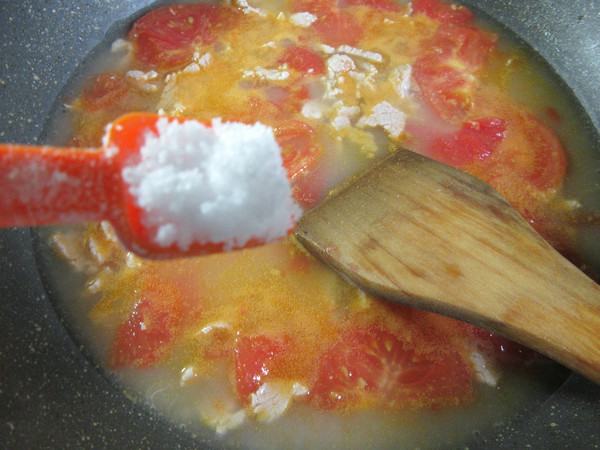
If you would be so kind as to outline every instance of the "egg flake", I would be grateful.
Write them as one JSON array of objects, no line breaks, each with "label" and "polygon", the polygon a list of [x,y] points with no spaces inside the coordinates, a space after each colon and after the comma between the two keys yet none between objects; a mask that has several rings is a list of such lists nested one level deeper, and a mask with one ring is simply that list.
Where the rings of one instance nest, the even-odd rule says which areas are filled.
[{"label": "egg flake", "polygon": [[402,111],[396,108],[389,102],[385,101],[373,106],[371,115],[364,116],[359,120],[357,125],[361,127],[381,127],[393,138],[397,138],[403,132],[406,121],[406,114]]}]

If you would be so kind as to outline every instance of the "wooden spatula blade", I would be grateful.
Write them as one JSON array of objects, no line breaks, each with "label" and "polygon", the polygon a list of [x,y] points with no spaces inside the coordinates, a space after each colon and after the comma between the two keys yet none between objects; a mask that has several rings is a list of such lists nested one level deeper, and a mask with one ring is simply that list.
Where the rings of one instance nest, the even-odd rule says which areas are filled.
[{"label": "wooden spatula blade", "polygon": [[344,187],[316,208],[304,214],[296,229],[296,236],[309,251],[333,267],[357,286],[375,296],[458,318],[500,333],[539,351],[600,383],[600,288],[544,241],[517,212],[491,187],[470,175],[406,150],[399,150]]}]

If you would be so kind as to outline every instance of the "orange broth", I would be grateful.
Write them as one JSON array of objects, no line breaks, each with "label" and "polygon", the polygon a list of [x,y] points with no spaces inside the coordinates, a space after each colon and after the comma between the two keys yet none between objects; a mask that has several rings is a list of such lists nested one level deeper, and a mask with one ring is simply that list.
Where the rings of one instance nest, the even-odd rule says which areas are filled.
[{"label": "orange broth", "polygon": [[[531,368],[549,364],[543,358],[498,336],[448,318],[387,303],[363,294],[313,258],[291,237],[282,242],[236,252],[172,261],[143,260],[123,250],[106,223],[57,231],[51,238],[54,247],[84,282],[80,292],[65,294],[65,307],[76,320],[97,359],[148,403],[172,419],[196,430],[212,429],[222,443],[255,446],[342,446],[437,445],[460,441],[475,428],[486,428],[545,391],[547,382],[529,382],[527,394],[521,387]],[[572,220],[579,204],[561,194],[567,164],[563,146],[552,130],[506,92],[528,67],[518,50],[497,42],[497,34],[479,29],[469,9],[423,0],[405,4],[384,0],[293,0],[277,2],[258,0],[233,6],[185,4],[159,8],[139,18],[124,38],[114,43],[100,72],[89,76],[69,108],[73,131],[70,145],[99,146],[104,126],[123,112],[141,110],[206,120],[216,117],[250,123],[260,121],[274,128],[297,202],[309,209],[343,181],[400,145],[468,171],[493,185],[551,242],[563,251],[572,248],[577,234]]]}]

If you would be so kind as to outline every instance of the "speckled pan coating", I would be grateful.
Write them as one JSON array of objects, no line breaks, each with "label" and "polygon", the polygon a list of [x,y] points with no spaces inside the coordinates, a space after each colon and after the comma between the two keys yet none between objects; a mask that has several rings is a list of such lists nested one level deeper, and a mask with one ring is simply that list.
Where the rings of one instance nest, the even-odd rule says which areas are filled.
[{"label": "speckled pan coating", "polygon": [[[48,300],[35,262],[29,230],[0,230],[0,448],[184,448],[216,446],[171,427],[164,421],[132,403],[125,395],[113,387],[82,354],[65,330]],[[83,59],[105,35],[113,23],[129,19],[152,2],[147,0],[0,0],[0,142],[37,143],[52,106],[61,89]],[[486,12],[519,34],[553,66],[580,100],[596,130],[600,129],[600,0],[471,0],[466,3]],[[537,411],[519,416],[511,426],[498,428],[495,436],[474,435],[468,448],[526,448],[598,448],[600,441],[600,388],[572,375],[564,386]]]}]

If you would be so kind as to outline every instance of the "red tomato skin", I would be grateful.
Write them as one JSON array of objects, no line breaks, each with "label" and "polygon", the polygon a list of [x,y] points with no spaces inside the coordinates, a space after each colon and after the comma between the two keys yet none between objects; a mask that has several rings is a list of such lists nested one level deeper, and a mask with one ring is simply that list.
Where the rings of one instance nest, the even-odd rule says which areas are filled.
[{"label": "red tomato skin", "polygon": [[323,149],[315,140],[315,130],[303,121],[289,120],[281,123],[274,128],[275,138],[282,150],[283,165],[291,182],[294,199],[303,206],[313,206],[319,201],[323,187],[323,180],[319,173],[319,162],[323,153]]},{"label": "red tomato skin", "polygon": [[311,126],[304,122],[296,120],[287,120],[275,127],[274,131],[275,137],[282,150],[282,154],[283,164],[286,169],[289,178],[292,179],[306,168],[311,159],[305,159],[305,152],[310,151],[313,144],[313,138],[316,132]]},{"label": "red tomato skin", "polygon": [[173,69],[184,65],[190,62],[194,51],[193,44],[210,45],[216,40],[217,36],[214,27],[226,18],[226,11],[232,12],[223,7],[206,4],[174,4],[152,10],[135,22],[128,35],[133,45],[133,54],[136,59],[153,67],[164,69]]},{"label": "red tomato skin", "polygon": [[128,320],[121,324],[117,330],[109,358],[109,364],[114,370],[126,367],[135,367],[142,368],[154,365],[162,358],[167,355],[181,322],[181,312],[176,304],[165,303],[163,299],[158,298],[156,293],[145,293],[143,298],[137,303]]},{"label": "red tomato skin", "polygon": [[555,133],[531,114],[527,114],[526,119],[528,126],[526,132],[526,137],[535,153],[534,163],[526,175],[527,179],[537,188],[541,190],[545,190],[559,187],[562,183],[566,170],[566,155],[563,147]]},{"label": "red tomato skin", "polygon": [[471,110],[473,97],[477,88],[477,84],[472,75],[483,67],[488,61],[491,53],[495,46],[496,36],[471,27],[459,26],[451,24],[442,24],[438,28],[433,38],[427,42],[427,46],[436,50],[416,60],[413,66],[415,79],[421,90],[425,99],[439,116],[445,120],[453,122],[462,121],[467,112]]},{"label": "red tomato skin", "polygon": [[454,57],[461,63],[465,65],[467,70],[473,72],[481,68],[488,62],[490,54],[494,47],[497,39],[495,34],[487,33],[474,27],[466,26],[459,26],[451,24],[443,24],[438,27],[435,39],[437,47],[443,50],[442,57]]},{"label": "red tomato skin", "polygon": [[[526,193],[534,193],[531,199],[535,203],[539,203],[535,198],[535,192],[542,192],[561,188],[566,170],[566,156],[563,146],[555,133],[532,114],[524,110],[516,110],[514,114],[507,116],[507,144],[500,146],[498,158],[495,158],[494,165],[486,176],[485,180],[502,193],[525,215],[524,207],[528,202],[522,197]],[[509,137],[513,138],[510,142]]]},{"label": "red tomato skin", "polygon": [[291,68],[305,74],[310,74],[317,75],[325,73],[325,63],[322,57],[318,54],[304,47],[298,46],[287,48],[279,62],[281,64],[286,64]]},{"label": "red tomato skin", "polygon": [[472,105],[470,93],[471,89],[471,81],[460,72],[454,69],[444,65],[438,65],[434,62],[432,63],[426,58],[417,61],[414,67],[414,77],[422,92],[425,99],[439,116],[445,120],[454,121],[462,119],[471,108]]},{"label": "red tomato skin", "polygon": [[461,168],[470,163],[476,163],[487,160],[495,151],[505,136],[506,128],[506,124],[501,118],[488,117],[480,119],[468,121],[464,123],[460,130],[453,134],[436,139],[431,146],[430,156],[435,159],[457,168]]},{"label": "red tomato skin", "polygon": [[412,9],[414,13],[422,13],[433,19],[443,23],[450,23],[460,25],[465,25],[470,23],[474,18],[474,14],[466,7],[440,1],[441,0],[412,0]]},{"label": "red tomato skin", "polygon": [[282,338],[275,338],[263,335],[243,337],[236,340],[235,355],[236,388],[240,398],[247,399],[249,395],[257,391],[264,382],[278,358],[286,351],[288,346],[286,340]]}]

